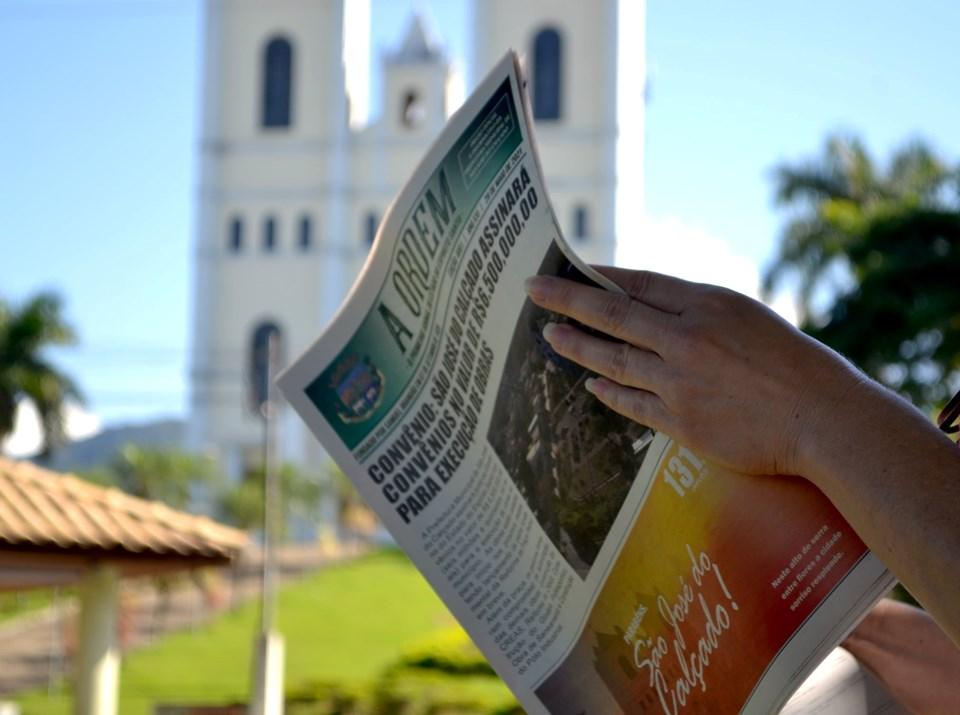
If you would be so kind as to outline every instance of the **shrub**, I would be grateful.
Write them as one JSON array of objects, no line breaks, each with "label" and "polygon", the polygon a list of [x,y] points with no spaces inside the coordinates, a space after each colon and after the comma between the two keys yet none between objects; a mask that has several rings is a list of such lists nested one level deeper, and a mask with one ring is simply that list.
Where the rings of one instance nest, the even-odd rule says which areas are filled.
[{"label": "shrub", "polygon": [[403,649],[394,669],[405,669],[434,670],[453,675],[475,675],[496,676],[495,672],[464,630],[459,625],[435,632]]},{"label": "shrub", "polygon": [[500,681],[487,661],[461,628],[454,627],[435,632],[403,649],[396,661],[388,666],[379,678],[365,685],[353,685],[316,681],[288,691],[286,709],[287,715],[522,715],[523,711],[506,688]]}]

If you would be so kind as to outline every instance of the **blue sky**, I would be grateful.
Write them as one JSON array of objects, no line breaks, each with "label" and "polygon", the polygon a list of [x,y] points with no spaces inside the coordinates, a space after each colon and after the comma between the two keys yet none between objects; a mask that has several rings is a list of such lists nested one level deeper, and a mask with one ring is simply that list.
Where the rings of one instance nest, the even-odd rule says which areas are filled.
[{"label": "blue sky", "polygon": [[[85,388],[89,407],[107,423],[185,412],[190,295],[190,259],[199,99],[201,3],[190,0],[0,0],[0,188],[0,297],[16,301],[44,288],[58,291],[81,338],[80,346],[55,355]],[[856,131],[880,157],[911,136],[924,136],[952,162],[960,156],[960,54],[955,50],[960,4],[927,2],[706,3],[683,0],[651,0],[647,7],[647,58],[651,87],[646,124],[646,204],[649,215],[689,227],[757,267],[769,260],[783,215],[771,205],[770,169],[779,161],[800,159],[817,151],[829,131]],[[468,26],[465,1],[417,3],[431,14],[440,34],[462,65]],[[398,42],[411,2],[373,0],[372,68],[384,46]]]},{"label": "blue sky", "polygon": [[772,209],[770,169],[780,161],[803,159],[819,149],[827,132],[856,132],[880,158],[911,137],[923,136],[953,162],[960,152],[960,54],[955,50],[960,17],[960,4],[947,2],[827,2],[820,0],[801,3],[737,2],[713,3],[673,0],[648,3],[648,61],[652,87],[647,116],[646,197],[648,211],[655,215],[676,215],[730,242],[732,248],[758,262],[767,262],[784,215]]}]

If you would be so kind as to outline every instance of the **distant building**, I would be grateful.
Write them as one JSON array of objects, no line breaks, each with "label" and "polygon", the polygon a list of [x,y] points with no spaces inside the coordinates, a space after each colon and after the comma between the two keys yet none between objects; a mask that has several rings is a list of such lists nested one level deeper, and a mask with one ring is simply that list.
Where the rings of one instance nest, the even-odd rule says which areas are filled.
[{"label": "distant building", "polygon": [[[230,475],[238,478],[259,462],[263,427],[249,406],[248,384],[263,376],[265,344],[274,336],[286,362],[302,353],[333,315],[362,266],[385,208],[444,124],[449,61],[415,17],[399,36],[397,50],[383,57],[382,116],[360,131],[350,130],[343,61],[344,0],[208,1],[206,8],[204,97],[198,220],[196,225],[190,433],[194,446],[217,451]],[[510,46],[526,55],[539,144],[557,216],[568,237],[589,260],[612,262],[615,247],[614,222],[616,118],[616,0],[524,0],[475,0],[472,6],[472,68],[468,91]],[[323,451],[289,409],[281,417],[282,458],[321,471],[326,461]]]}]

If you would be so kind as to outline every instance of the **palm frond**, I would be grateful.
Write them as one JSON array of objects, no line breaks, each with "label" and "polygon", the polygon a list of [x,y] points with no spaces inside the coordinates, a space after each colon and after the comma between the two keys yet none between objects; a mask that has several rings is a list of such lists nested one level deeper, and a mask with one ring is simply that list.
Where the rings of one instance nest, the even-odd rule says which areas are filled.
[{"label": "palm frond", "polygon": [[900,198],[916,198],[925,203],[934,200],[952,177],[952,173],[925,143],[915,139],[897,151],[891,160],[886,181],[891,192]]},{"label": "palm frond", "polygon": [[83,401],[79,390],[71,379],[45,360],[43,353],[48,346],[71,344],[75,339],[74,332],[62,317],[62,303],[56,295],[43,292],[16,309],[0,300],[0,437],[9,434],[13,429],[17,406],[23,399],[32,402],[38,411],[43,433],[43,454],[47,453],[64,440],[64,406],[68,399]]},{"label": "palm frond", "polygon": [[775,202],[780,205],[788,205],[798,203],[816,204],[820,201],[835,198],[849,198],[849,191],[843,179],[815,164],[811,164],[799,167],[792,167],[784,164],[774,168]]},{"label": "palm frond", "polygon": [[782,235],[777,256],[764,272],[762,279],[762,292],[765,297],[770,297],[786,276],[791,273],[800,276],[801,280],[800,306],[805,312],[810,310],[809,297],[817,286],[823,274],[834,260],[842,256],[842,247],[846,239],[835,228],[818,214],[812,217],[798,218],[787,225]]}]

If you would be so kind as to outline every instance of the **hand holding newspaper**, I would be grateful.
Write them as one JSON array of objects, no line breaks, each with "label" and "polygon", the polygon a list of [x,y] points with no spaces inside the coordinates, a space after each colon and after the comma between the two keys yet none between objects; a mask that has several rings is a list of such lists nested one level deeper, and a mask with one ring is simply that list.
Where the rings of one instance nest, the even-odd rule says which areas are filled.
[{"label": "hand holding newspaper", "polygon": [[317,342],[279,378],[280,389],[531,713],[769,713],[775,711],[892,582],[892,578],[820,492],[799,478],[758,479],[724,471],[667,437],[607,410],[583,388],[589,373],[553,352],[540,331],[556,318],[527,300],[522,281],[531,274],[552,274],[619,290],[573,254],[561,234],[544,186],[515,55],[509,53],[450,121],[384,218],[369,259],[342,308]]}]

